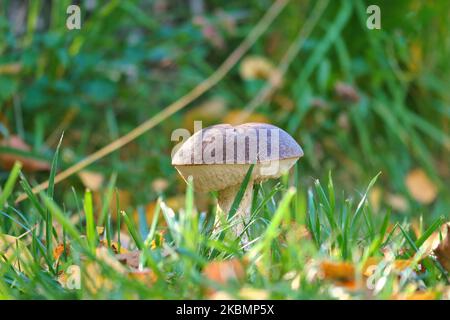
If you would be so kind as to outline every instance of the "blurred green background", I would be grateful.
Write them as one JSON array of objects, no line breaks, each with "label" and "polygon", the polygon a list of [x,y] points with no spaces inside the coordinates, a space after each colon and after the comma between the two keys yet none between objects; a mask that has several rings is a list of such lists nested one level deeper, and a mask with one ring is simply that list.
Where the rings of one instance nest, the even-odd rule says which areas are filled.
[{"label": "blurred green background", "polygon": [[[38,1],[16,1],[0,0],[0,127],[2,145],[0,151],[0,186],[7,179],[11,158],[24,157],[30,160],[23,170],[34,184],[48,179],[45,162],[50,162],[60,136],[64,130],[61,167],[66,168],[129,131],[183,95],[212,73],[250,31],[273,2],[268,0],[190,1],[133,0],[129,1]],[[329,1],[323,15],[285,75],[282,86],[263,104],[256,109],[250,120],[270,122],[288,131],[304,147],[305,157],[299,161],[298,180],[305,189],[317,178],[324,178],[331,169],[338,190],[351,194],[361,191],[378,172],[383,172],[370,196],[375,208],[386,203],[398,216],[423,214],[427,219],[449,214],[450,205],[449,178],[450,54],[449,1]],[[89,167],[82,177],[75,175],[56,186],[56,197],[69,205],[73,200],[71,186],[81,193],[85,186],[101,190],[115,171],[118,175],[117,184],[127,204],[132,208],[152,204],[162,192],[168,199],[182,193],[185,186],[171,165],[170,153],[175,143],[170,141],[171,132],[177,128],[192,128],[193,120],[203,120],[205,124],[231,122],[262,87],[308,17],[315,1],[293,0],[248,53],[218,85],[186,108],[120,150]],[[381,7],[381,30],[366,29],[366,8],[371,3]],[[81,7],[81,30],[66,29],[66,8],[73,3]],[[23,153],[14,152],[18,147]]]}]

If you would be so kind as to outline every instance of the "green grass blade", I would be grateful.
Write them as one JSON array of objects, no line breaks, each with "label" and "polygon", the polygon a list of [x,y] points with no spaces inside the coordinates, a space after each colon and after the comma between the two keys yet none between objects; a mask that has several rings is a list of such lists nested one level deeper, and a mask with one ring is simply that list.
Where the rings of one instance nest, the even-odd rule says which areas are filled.
[{"label": "green grass blade", "polygon": [[228,220],[230,220],[235,214],[245,193],[246,190],[251,178],[254,167],[254,164],[251,164],[238,191],[230,209],[230,211],[228,215]]},{"label": "green grass blade", "polygon": [[85,191],[84,204],[84,210],[86,218],[86,233],[87,239],[90,249],[94,252],[96,247],[97,241],[97,234],[96,230],[94,212],[92,196],[92,192],[88,189]]},{"label": "green grass blade", "polygon": [[362,210],[367,198],[369,192],[372,187],[376,182],[381,173],[380,171],[369,183],[368,187],[367,187],[365,192],[359,203],[351,221],[350,228],[352,230],[354,230],[355,224],[363,210]]},{"label": "green grass blade", "polygon": [[[53,200],[54,192],[54,182],[57,170],[60,151],[62,140],[64,136],[64,132],[61,136],[58,144],[52,161],[48,185],[47,193],[47,197]],[[48,253],[52,251],[52,238],[53,230],[52,215],[47,211],[46,218],[47,216],[46,223],[46,241]]]},{"label": "green grass blade", "polygon": [[141,250],[145,247],[144,243],[135,226],[132,220],[127,214],[125,211],[121,211],[121,214],[124,221],[127,227],[130,234],[135,242],[136,245],[139,250]]},{"label": "green grass blade", "polygon": [[6,182],[0,195],[0,209],[4,207],[8,198],[11,194],[14,188],[14,186],[19,175],[22,166],[20,162],[15,162],[13,167]]},{"label": "green grass blade", "polygon": [[32,187],[31,186],[23,174],[21,174],[20,177],[20,183],[22,187],[22,188],[28,197],[28,198],[36,209],[41,217],[44,222],[46,218],[46,214],[45,209],[41,204],[36,196],[32,191]]},{"label": "green grass blade", "polygon": [[108,185],[106,194],[103,198],[102,205],[102,207],[99,220],[98,219],[98,224],[99,226],[103,226],[106,217],[109,209],[112,197],[116,183],[117,179],[117,173],[113,173],[110,178]]}]

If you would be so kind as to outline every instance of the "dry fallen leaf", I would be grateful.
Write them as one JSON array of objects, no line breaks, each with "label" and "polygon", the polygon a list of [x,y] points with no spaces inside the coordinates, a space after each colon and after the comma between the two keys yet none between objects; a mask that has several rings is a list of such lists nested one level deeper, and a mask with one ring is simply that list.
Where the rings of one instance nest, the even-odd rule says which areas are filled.
[{"label": "dry fallen leaf", "polygon": [[19,238],[9,235],[4,234],[0,234],[0,259],[1,259],[11,264],[16,270],[21,271],[27,273],[31,270],[26,269],[30,264],[33,260],[33,258],[30,252],[26,246]]},{"label": "dry fallen leaf", "polygon": [[58,260],[64,252],[65,249],[66,256],[69,256],[70,254],[70,246],[68,243],[64,244],[65,243],[59,243],[53,250],[53,256],[55,260]]},{"label": "dry fallen leaf", "polygon": [[190,110],[185,113],[183,123],[183,127],[188,130],[192,134],[194,130],[194,121],[202,121],[202,126],[203,128],[216,123],[226,114],[227,110],[226,101],[222,98],[218,97],[214,97],[213,99],[207,100],[199,105],[190,109]]},{"label": "dry fallen leaf", "polygon": [[374,186],[370,191],[368,199],[371,206],[374,210],[374,211],[378,212],[379,210],[382,196],[382,192],[381,188]]},{"label": "dry fallen leaf", "polygon": [[[337,262],[323,261],[320,265],[320,276],[325,280],[330,280],[336,282],[338,285],[346,287],[350,289],[355,289],[357,285],[355,279],[356,275],[356,271],[355,267],[352,263],[348,262]],[[365,263],[362,269],[362,276],[368,277],[372,274],[377,265],[383,260],[377,257],[369,257]],[[398,272],[402,271],[408,267],[412,264],[412,260],[406,259],[398,259],[393,262],[393,269]]]},{"label": "dry fallen leaf", "polygon": [[408,202],[406,198],[400,195],[396,194],[387,194],[386,197],[386,203],[392,207],[395,210],[399,212],[404,212],[408,210],[409,208]]},{"label": "dry fallen leaf", "polygon": [[220,291],[212,292],[212,293],[208,295],[208,299],[211,300],[234,300],[235,298],[227,292],[219,290]]},{"label": "dry fallen leaf", "polygon": [[239,295],[242,299],[251,300],[265,300],[269,299],[270,295],[270,294],[267,290],[259,289],[248,287],[244,287],[239,290]]},{"label": "dry fallen leaf", "polygon": [[278,105],[285,111],[292,111],[295,107],[295,103],[292,99],[287,96],[279,94],[275,94],[273,98],[273,101]]},{"label": "dry fallen leaf", "polygon": [[165,191],[168,187],[169,186],[169,182],[164,178],[157,178],[152,181],[152,189],[157,193],[161,193]]},{"label": "dry fallen leaf", "polygon": [[406,294],[397,294],[390,298],[396,300],[435,300],[437,297],[437,293],[432,291],[417,291],[417,292]]},{"label": "dry fallen leaf", "polygon": [[398,271],[402,271],[409,267],[410,267],[413,262],[413,260],[409,259],[396,259],[394,262],[393,267],[394,265],[394,270]]},{"label": "dry fallen leaf", "polygon": [[137,280],[146,285],[149,286],[153,285],[157,280],[157,276],[156,275],[152,270],[148,269],[143,269],[145,270],[134,270],[129,272],[128,275],[131,279]]},{"label": "dry fallen leaf", "polygon": [[[91,292],[95,294],[100,290],[112,290],[116,284],[110,279],[104,276],[103,269],[99,263],[95,261],[88,261],[85,266],[86,272],[85,277],[83,277],[86,288]],[[122,274],[126,274],[127,270],[105,247],[98,247],[96,250],[96,256],[97,260],[102,262],[110,267],[117,272]]]},{"label": "dry fallen leaf", "polygon": [[405,183],[412,197],[419,202],[425,204],[429,204],[434,201],[437,195],[437,188],[434,183],[433,183],[422,169],[415,169],[410,171],[405,179]]},{"label": "dry fallen leaf", "polygon": [[[230,259],[232,260],[220,261],[213,261],[206,265],[203,271],[203,275],[209,280],[223,285],[231,281],[240,281],[244,279],[245,275],[245,269],[244,264],[241,260],[237,259]],[[215,290],[208,288],[209,294],[212,294]]]},{"label": "dry fallen leaf", "polygon": [[103,175],[102,174],[91,171],[84,170],[80,172],[79,171],[78,175],[84,186],[89,189],[93,191],[99,191],[102,186],[104,179]]},{"label": "dry fallen leaf", "polygon": [[118,261],[124,265],[126,265],[132,268],[137,269],[139,268],[140,256],[140,251],[134,251],[132,252],[122,253],[115,256]]},{"label": "dry fallen leaf", "polygon": [[355,269],[352,263],[346,262],[337,262],[323,261],[320,266],[321,272],[323,279],[336,281],[345,283],[354,281],[355,275]]},{"label": "dry fallen leaf", "polygon": [[[247,116],[244,110],[232,110],[227,113],[227,115],[223,118],[223,122],[228,124],[235,125],[242,123],[241,119],[243,119],[243,116]],[[262,114],[258,113],[251,113],[245,118],[245,122],[253,122],[268,123],[270,122],[268,118]]]},{"label": "dry fallen leaf", "polygon": [[[0,153],[0,162],[3,168],[8,170],[12,168],[16,160],[22,162],[22,169],[27,172],[46,171],[50,170],[50,164],[44,161],[34,158],[29,158],[25,157],[16,154],[5,152]],[[31,147],[26,144],[20,137],[15,135],[11,135],[0,142],[0,146],[8,147],[22,151],[31,151]]]},{"label": "dry fallen leaf", "polygon": [[360,97],[357,91],[354,87],[349,84],[348,84],[341,82],[337,82],[335,85],[335,92],[339,99],[346,101],[355,103],[359,101]]},{"label": "dry fallen leaf", "polygon": [[20,72],[22,68],[22,67],[21,63],[10,63],[8,64],[4,64],[0,65],[0,75],[4,74],[9,75],[14,75]]},{"label": "dry fallen leaf", "polygon": [[242,78],[246,80],[262,79],[266,80],[270,78],[276,71],[275,67],[267,58],[260,56],[248,56],[241,61],[240,68],[240,73]]}]

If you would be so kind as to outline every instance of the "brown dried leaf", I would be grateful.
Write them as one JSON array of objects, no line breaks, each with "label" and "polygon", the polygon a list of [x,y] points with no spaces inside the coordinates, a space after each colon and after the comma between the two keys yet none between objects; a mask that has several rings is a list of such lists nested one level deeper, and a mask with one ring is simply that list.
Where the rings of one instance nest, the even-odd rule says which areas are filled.
[{"label": "brown dried leaf", "polygon": [[408,202],[406,198],[400,195],[396,194],[387,194],[386,197],[386,203],[390,205],[393,209],[400,212],[404,212],[408,210],[409,208]]},{"label": "brown dried leaf", "polygon": [[419,202],[425,204],[429,204],[434,201],[437,195],[438,190],[434,183],[433,183],[422,169],[415,169],[410,171],[405,179],[405,183],[412,197]]},{"label": "brown dried leaf", "polygon": [[360,98],[358,93],[356,89],[352,86],[343,82],[337,82],[335,85],[335,92],[339,99],[350,102],[354,103],[358,102]]},{"label": "brown dried leaf", "polygon": [[10,63],[8,64],[4,64],[0,65],[0,75],[4,74],[5,75],[13,75],[17,74],[21,71],[22,67],[21,63]]},{"label": "brown dried leaf", "polygon": [[93,191],[97,191],[101,189],[104,179],[103,175],[102,174],[91,171],[84,170],[80,172],[79,171],[78,175],[84,186],[89,189]]},{"label": "brown dried leaf", "polygon": [[378,187],[374,186],[370,191],[369,196],[369,202],[374,211],[378,212],[380,207],[382,196],[382,189]]},{"label": "brown dried leaf", "polygon": [[262,79],[266,80],[272,77],[275,72],[277,72],[275,66],[267,58],[260,56],[249,56],[244,58],[240,65],[240,73],[242,78],[246,80]]},{"label": "brown dried leaf", "polygon": [[141,251],[134,251],[132,252],[123,253],[119,254],[116,254],[116,258],[119,262],[132,268],[137,269],[139,268],[140,252]]},{"label": "brown dried leaf", "polygon": [[[242,281],[245,276],[245,269],[244,264],[241,260],[237,259],[230,259],[232,260],[220,261],[213,261],[206,265],[203,271],[203,275],[208,279],[223,285],[231,281]],[[209,288],[210,294],[215,291]]]},{"label": "brown dried leaf", "polygon": [[[0,162],[3,168],[8,170],[12,168],[16,160],[22,162],[22,169],[27,172],[46,171],[50,170],[50,164],[42,160],[31,158],[27,158],[19,155],[6,152],[2,152],[0,155]],[[31,147],[26,144],[20,137],[15,135],[12,135],[5,139],[0,142],[0,146],[2,146],[17,149],[23,151],[30,151]]]},{"label": "brown dried leaf", "polygon": [[450,272],[450,224],[446,224],[446,234],[442,240],[434,251],[435,254],[438,260],[445,269],[449,272]]},{"label": "brown dried leaf", "polygon": [[169,186],[169,182],[164,178],[157,178],[152,181],[152,189],[157,193],[161,193],[165,191],[168,187]]},{"label": "brown dried leaf", "polygon": [[280,106],[284,111],[292,111],[295,107],[295,103],[292,99],[287,96],[279,94],[275,94],[273,98],[274,102]]},{"label": "brown dried leaf", "polygon": [[[326,280],[330,280],[336,282],[340,285],[350,288],[356,288],[355,275],[355,267],[352,263],[348,262],[337,262],[323,261],[320,266],[320,274],[322,278]],[[376,257],[369,257],[365,263],[362,269],[362,274],[367,277],[371,275],[374,269],[383,259]],[[406,259],[398,259],[393,262],[393,269],[399,272],[407,268],[412,264],[412,260]]]},{"label": "brown dried leaf", "polygon": [[150,286],[154,284],[157,280],[157,276],[156,275],[152,270],[148,269],[143,269],[145,270],[134,270],[129,272],[128,275],[131,279],[137,280],[146,285]]},{"label": "brown dried leaf", "polygon": [[323,279],[346,283],[344,282],[350,282],[354,281],[355,277],[355,269],[352,263],[346,262],[337,262],[323,261],[320,266],[321,272]]}]

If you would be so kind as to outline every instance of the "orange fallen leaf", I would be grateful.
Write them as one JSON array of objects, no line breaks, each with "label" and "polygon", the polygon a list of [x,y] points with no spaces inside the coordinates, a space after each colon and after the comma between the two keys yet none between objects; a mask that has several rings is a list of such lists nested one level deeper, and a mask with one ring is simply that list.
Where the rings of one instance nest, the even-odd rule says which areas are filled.
[{"label": "orange fallen leaf", "polygon": [[437,293],[432,291],[419,291],[414,293],[406,294],[398,294],[393,296],[392,299],[397,300],[435,300],[437,297]]},{"label": "orange fallen leaf", "polygon": [[412,260],[408,259],[396,259],[393,264],[395,270],[400,271],[402,271],[409,267],[410,267],[413,262]]},{"label": "orange fallen leaf", "polygon": [[[22,164],[22,169],[27,172],[46,171],[50,170],[50,166],[47,162],[35,158],[31,158],[7,152],[2,152],[0,155],[0,162],[3,168],[7,169],[11,169],[16,161],[20,161]],[[15,135],[11,135],[0,142],[0,146],[8,147],[22,151],[31,151],[31,147],[26,144],[20,137]]]},{"label": "orange fallen leaf", "polygon": [[156,275],[152,270],[148,269],[143,269],[145,270],[139,270],[129,271],[128,276],[132,279],[137,280],[146,285],[150,286],[154,284],[157,280],[157,276]]},{"label": "orange fallen leaf", "polygon": [[336,262],[324,261],[320,264],[320,268],[322,275],[322,277],[327,280],[332,280],[345,283],[354,281],[355,277],[355,269],[352,263],[346,262]]},{"label": "orange fallen leaf", "polygon": [[66,256],[69,256],[70,254],[70,246],[68,243],[64,244],[65,243],[59,243],[53,250],[53,256],[55,260],[58,260],[64,252],[65,249]]},{"label": "orange fallen leaf", "polygon": [[[223,285],[231,281],[239,281],[243,280],[245,276],[245,272],[244,263],[240,260],[235,258],[230,260],[222,261],[213,261],[206,265],[202,272],[205,278],[209,280]],[[209,287],[208,290],[211,293],[216,291]]]},{"label": "orange fallen leaf", "polygon": [[[354,288],[356,284],[355,281],[355,267],[352,263],[348,262],[337,262],[323,261],[320,266],[321,274],[323,279],[327,280],[331,280],[336,282],[345,287]],[[374,268],[383,260],[377,257],[369,257],[365,263],[362,269],[362,273],[365,277],[369,277],[373,272]],[[393,269],[399,272],[407,268],[412,264],[412,260],[406,259],[398,259],[393,262]]]},{"label": "orange fallen leaf", "polygon": [[425,204],[429,204],[435,200],[438,191],[436,185],[433,183],[422,169],[415,169],[410,171],[405,179],[405,183],[412,197],[419,202]]}]

